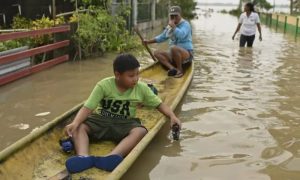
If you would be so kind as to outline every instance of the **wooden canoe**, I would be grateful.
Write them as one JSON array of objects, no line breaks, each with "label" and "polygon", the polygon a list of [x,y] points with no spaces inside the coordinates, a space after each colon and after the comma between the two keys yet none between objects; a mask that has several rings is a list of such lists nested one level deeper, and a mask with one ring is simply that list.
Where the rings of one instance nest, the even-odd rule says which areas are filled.
[{"label": "wooden canoe", "polygon": [[[70,110],[21,139],[7,148],[0,152],[0,179],[61,179],[66,176],[65,166],[64,165],[67,158],[74,154],[67,154],[61,151],[58,141],[63,135],[63,129],[66,124],[71,121],[78,110],[82,106],[82,102]],[[122,176],[134,162],[144,149],[159,131],[167,119],[156,110],[150,110],[145,108],[137,109],[137,116],[141,118],[143,123],[149,131],[147,135],[143,138],[117,168],[112,172],[108,172],[93,168],[78,174],[73,174],[71,179],[79,179],[83,177],[90,179],[120,179]],[[154,63],[141,70],[141,81],[149,81],[155,85],[159,91],[159,95],[167,105],[168,105],[174,110],[181,100],[185,93],[192,79],[194,67],[193,63],[186,70],[182,78],[175,78],[166,76],[166,72],[158,63]],[[112,150],[115,144],[111,142],[105,141],[103,142],[91,143],[90,148],[90,152],[92,155],[103,156]]]}]

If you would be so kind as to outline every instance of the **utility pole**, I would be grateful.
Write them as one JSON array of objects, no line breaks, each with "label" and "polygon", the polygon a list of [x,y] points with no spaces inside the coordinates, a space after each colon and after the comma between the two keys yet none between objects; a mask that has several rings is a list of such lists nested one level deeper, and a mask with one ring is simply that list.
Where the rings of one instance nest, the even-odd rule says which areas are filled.
[{"label": "utility pole", "polygon": [[137,25],[138,13],[138,1],[136,0],[132,0],[132,4],[133,16],[133,26],[136,26]]},{"label": "utility pole", "polygon": [[290,13],[292,16],[293,12],[293,0],[290,0]]}]

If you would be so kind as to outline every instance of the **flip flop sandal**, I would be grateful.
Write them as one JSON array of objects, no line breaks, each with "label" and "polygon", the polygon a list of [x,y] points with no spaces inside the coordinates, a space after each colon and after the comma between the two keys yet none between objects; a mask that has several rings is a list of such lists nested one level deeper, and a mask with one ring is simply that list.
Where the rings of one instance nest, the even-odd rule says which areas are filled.
[{"label": "flip flop sandal", "polygon": [[93,167],[94,165],[94,157],[92,156],[74,156],[66,160],[66,162],[65,165],[69,173],[77,173]]},{"label": "flip flop sandal", "polygon": [[95,157],[94,162],[94,166],[97,168],[107,171],[111,172],[112,171],[122,162],[123,159],[124,158],[119,155],[118,155],[114,154],[116,155],[112,155],[104,157]]},{"label": "flip flop sandal", "polygon": [[173,77],[175,78],[180,78],[184,75],[182,74],[184,73],[180,72]]},{"label": "flip flop sandal", "polygon": [[177,74],[177,70],[174,68],[175,69],[170,69],[168,72],[168,76],[175,76]]}]

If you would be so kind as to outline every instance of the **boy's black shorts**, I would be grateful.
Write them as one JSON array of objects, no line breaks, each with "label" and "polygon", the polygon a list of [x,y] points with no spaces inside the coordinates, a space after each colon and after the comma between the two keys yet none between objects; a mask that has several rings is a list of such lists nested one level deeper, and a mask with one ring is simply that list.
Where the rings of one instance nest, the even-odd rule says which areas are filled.
[{"label": "boy's black shorts", "polygon": [[89,126],[91,131],[90,132],[89,136],[97,140],[109,140],[119,142],[128,135],[131,130],[136,127],[142,127],[146,129],[147,130],[141,123],[140,119],[138,118],[131,118],[127,119],[123,118],[118,118],[104,117],[99,115],[93,114],[91,114],[84,123]]}]

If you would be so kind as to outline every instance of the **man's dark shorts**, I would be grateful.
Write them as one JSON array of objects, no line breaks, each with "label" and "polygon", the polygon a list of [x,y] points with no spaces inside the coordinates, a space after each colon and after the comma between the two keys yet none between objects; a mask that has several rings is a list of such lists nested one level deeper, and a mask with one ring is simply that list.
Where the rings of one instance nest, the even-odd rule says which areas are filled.
[{"label": "man's dark shorts", "polygon": [[140,119],[136,118],[127,118],[129,119],[121,118],[114,118],[99,116],[101,115],[91,114],[84,123],[89,126],[91,131],[90,132],[89,136],[94,139],[99,140],[109,140],[119,142],[128,135],[130,131],[134,128],[138,127],[142,127],[146,129],[147,130],[141,123]]}]

